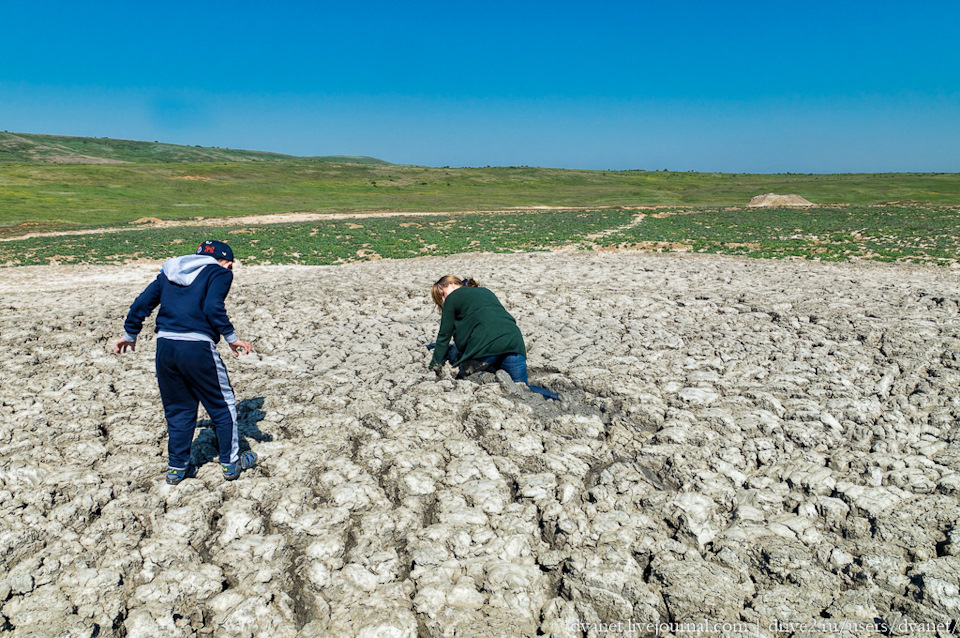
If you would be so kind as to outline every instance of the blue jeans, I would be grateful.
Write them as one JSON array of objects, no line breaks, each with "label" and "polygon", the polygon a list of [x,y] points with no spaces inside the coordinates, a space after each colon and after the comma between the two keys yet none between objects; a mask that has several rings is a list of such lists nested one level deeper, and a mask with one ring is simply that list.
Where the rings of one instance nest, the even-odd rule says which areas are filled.
[{"label": "blue jeans", "polygon": [[[541,387],[529,384],[525,356],[517,353],[511,353],[480,358],[474,360],[485,365],[485,371],[494,372],[499,369],[504,370],[514,382],[526,384],[531,391],[553,400],[558,400],[558,394]],[[455,344],[451,343],[447,354],[447,361],[452,364],[460,359],[460,353]]]}]

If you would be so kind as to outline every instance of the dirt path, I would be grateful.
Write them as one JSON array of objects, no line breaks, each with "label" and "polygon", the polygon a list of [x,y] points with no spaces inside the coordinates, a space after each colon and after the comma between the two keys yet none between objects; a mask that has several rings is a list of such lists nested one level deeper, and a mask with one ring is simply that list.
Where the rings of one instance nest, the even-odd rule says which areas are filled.
[{"label": "dirt path", "polygon": [[609,206],[573,207],[529,206],[486,210],[436,211],[432,212],[418,211],[363,211],[347,213],[330,213],[296,212],[216,218],[199,218],[187,220],[162,220],[155,218],[143,218],[130,222],[128,226],[98,228],[90,229],[30,233],[0,238],[0,242],[20,240],[39,237],[72,236],[142,230],[146,228],[151,229],[200,226],[209,227],[220,227],[246,225],[259,225],[289,223],[302,223],[327,220],[360,219],[382,217],[433,216],[477,214],[505,214],[521,212],[552,212],[585,211],[620,209],[625,210],[653,210],[659,207],[631,207]]}]

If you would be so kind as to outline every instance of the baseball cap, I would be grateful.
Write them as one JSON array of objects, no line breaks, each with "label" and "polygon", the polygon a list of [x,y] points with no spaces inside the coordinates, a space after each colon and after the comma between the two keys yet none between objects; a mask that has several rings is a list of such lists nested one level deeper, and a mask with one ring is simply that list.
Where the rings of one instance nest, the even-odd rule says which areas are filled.
[{"label": "baseball cap", "polygon": [[195,254],[211,256],[217,259],[224,259],[230,261],[234,261],[234,257],[233,252],[229,245],[224,242],[216,240],[206,240],[199,245]]}]

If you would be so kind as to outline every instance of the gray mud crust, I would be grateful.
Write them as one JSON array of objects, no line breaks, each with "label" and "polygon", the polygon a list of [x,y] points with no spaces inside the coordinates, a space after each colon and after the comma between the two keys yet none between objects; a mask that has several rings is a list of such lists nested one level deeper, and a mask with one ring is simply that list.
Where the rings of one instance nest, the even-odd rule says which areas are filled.
[{"label": "gray mud crust", "polygon": [[[175,487],[165,485],[166,430],[154,373],[152,319],[134,354],[112,354],[128,306],[155,274],[156,266],[0,270],[0,633],[19,637],[476,636],[689,636],[689,623],[708,622],[711,635],[829,636],[886,635],[948,635],[960,614],[960,314],[957,270],[864,263],[769,262],[717,257],[571,251],[551,254],[475,255],[325,267],[240,267],[227,306],[241,337],[253,341],[256,353],[239,360],[219,345],[236,390],[242,449],[254,449],[262,460],[233,483],[221,480],[214,439],[203,411],[192,453],[200,474]],[[425,369],[439,317],[426,296],[431,283],[446,272],[473,277],[496,292],[526,336],[531,381],[561,393],[560,402],[545,401],[502,375],[482,374],[457,381],[448,367],[439,378]]]}]

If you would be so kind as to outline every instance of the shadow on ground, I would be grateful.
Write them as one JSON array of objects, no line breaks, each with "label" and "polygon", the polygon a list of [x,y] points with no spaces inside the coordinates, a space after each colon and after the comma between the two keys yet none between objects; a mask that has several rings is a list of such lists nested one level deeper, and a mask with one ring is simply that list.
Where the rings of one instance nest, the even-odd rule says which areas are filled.
[{"label": "shadow on ground", "polygon": [[[239,438],[239,448],[241,453],[251,449],[248,438],[258,442],[273,441],[273,435],[261,432],[258,425],[266,416],[266,412],[262,410],[265,400],[262,396],[241,401],[237,403],[237,414]],[[198,421],[197,427],[199,431],[195,438],[191,447],[191,462],[198,467],[208,462],[218,462],[219,448],[213,423],[208,419]]]}]

